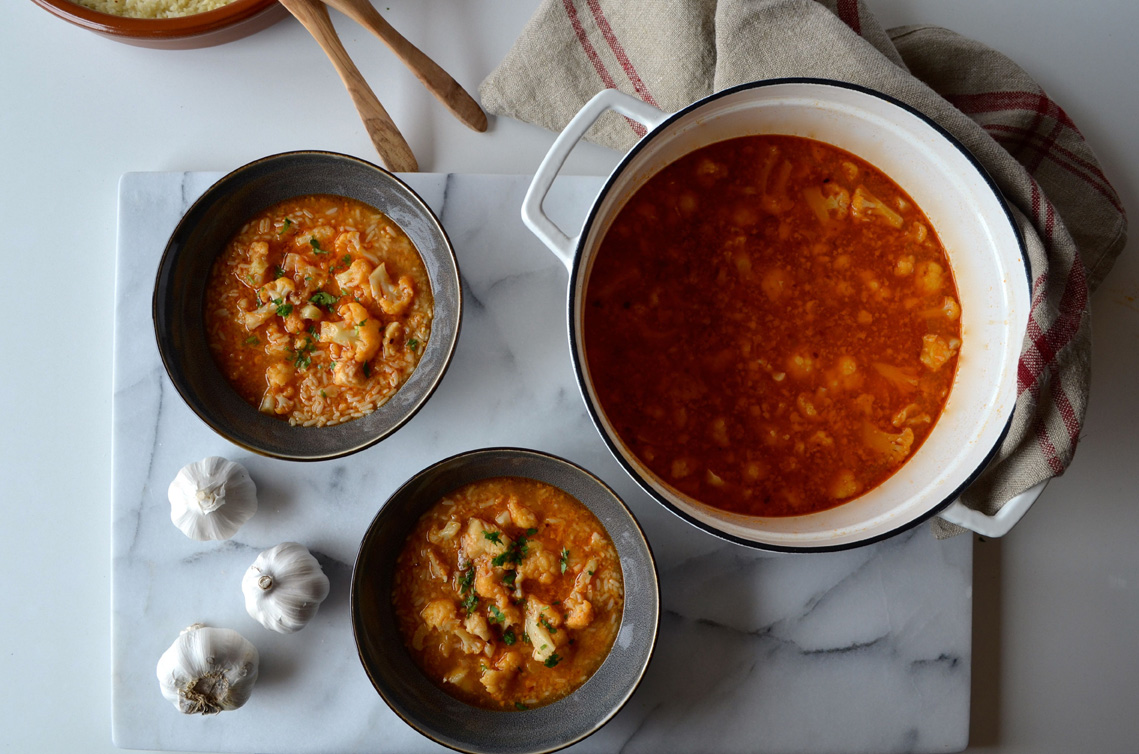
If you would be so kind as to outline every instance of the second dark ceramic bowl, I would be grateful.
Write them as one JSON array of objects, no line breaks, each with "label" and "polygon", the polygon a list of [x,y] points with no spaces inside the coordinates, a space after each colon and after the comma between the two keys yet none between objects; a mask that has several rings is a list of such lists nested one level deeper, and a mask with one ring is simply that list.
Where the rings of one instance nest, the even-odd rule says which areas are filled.
[{"label": "second dark ceramic bowl", "polygon": [[[323,460],[354,453],[382,440],[408,421],[428,401],[449,366],[459,334],[461,314],[461,289],[457,263],[451,243],[437,217],[415,192],[389,172],[366,161],[340,154],[310,151],[279,154],[252,162],[223,177],[192,205],[171,236],[158,267],[153,300],[153,316],[158,348],[170,380],[191,409],[216,432],[235,444],[262,455],[290,460]],[[253,216],[279,201],[310,194],[332,194],[359,200],[383,212],[405,231],[421,255],[430,279],[435,306],[431,337],[413,374],[388,402],[364,417],[333,426],[303,428],[263,414],[240,398],[219,370],[208,348],[203,313],[205,290],[211,266],[233,235]]]},{"label": "second dark ceramic bowl", "polygon": [[[376,690],[399,717],[431,740],[460,751],[482,754],[517,754],[554,751],[587,737],[608,722],[633,694],[645,672],[654,649],[660,618],[660,593],[654,559],[640,526],[623,502],[607,485],[584,469],[558,457],[527,449],[494,448],[467,452],[439,462],[415,475],[387,500],[364,535],[353,571],[351,591],[351,617],[360,659]],[[617,550],[624,583],[624,604],[618,636],[602,666],[576,691],[550,705],[523,711],[491,711],[466,704],[443,692],[418,669],[404,645],[391,600],[395,564],[406,538],[420,517],[445,494],[473,481],[503,476],[531,478],[552,485],[575,497],[599,519]]]}]

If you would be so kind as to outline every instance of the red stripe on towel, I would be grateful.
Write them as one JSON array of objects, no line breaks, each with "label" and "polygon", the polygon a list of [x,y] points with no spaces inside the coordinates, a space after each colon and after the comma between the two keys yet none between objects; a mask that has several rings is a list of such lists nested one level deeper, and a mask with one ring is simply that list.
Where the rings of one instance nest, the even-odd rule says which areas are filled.
[{"label": "red stripe on towel", "polygon": [[[572,0],[563,0],[563,5],[576,36],[583,50],[601,79],[605,88],[618,88],[615,81],[608,71],[595,48],[590,41]],[[625,118],[638,138],[644,136],[647,131],[643,125],[630,119]]]},{"label": "red stripe on towel", "polygon": [[600,31],[620,64],[633,87],[642,100],[655,107],[659,106],[638,74],[612,29],[606,18],[598,0],[587,0],[587,3]]},{"label": "red stripe on towel", "polygon": [[858,0],[838,0],[836,8],[838,18],[855,32],[861,36],[861,26],[859,14],[859,7]]},{"label": "red stripe on towel", "polygon": [[[1117,194],[1099,167],[1058,144],[1052,144],[1051,153],[1046,155],[1056,165],[1086,183],[1099,193],[1122,215],[1125,211]],[[1045,147],[1042,143],[1042,137],[1021,127],[997,123],[984,125],[985,130],[997,141],[1001,143],[1015,142],[1044,154]]]}]

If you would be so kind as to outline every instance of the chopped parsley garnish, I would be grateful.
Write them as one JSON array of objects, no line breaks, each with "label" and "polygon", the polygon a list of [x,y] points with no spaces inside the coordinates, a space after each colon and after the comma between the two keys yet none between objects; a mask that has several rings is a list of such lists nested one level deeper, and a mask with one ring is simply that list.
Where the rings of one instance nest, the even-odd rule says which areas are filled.
[{"label": "chopped parsley garnish", "polygon": [[278,265],[274,267],[274,279],[277,279],[283,277],[285,273],[284,269]]},{"label": "chopped parsley garnish", "polygon": [[551,634],[557,634],[557,629],[549,623],[545,616],[539,616],[539,623],[545,627],[549,632]]},{"label": "chopped parsley garnish", "polygon": [[492,566],[501,567],[508,563],[520,564],[522,560],[528,553],[528,548],[527,537],[532,536],[538,531],[532,528],[526,530],[525,535],[519,537],[510,545],[506,551],[495,557],[492,561]]},{"label": "chopped parsley garnish", "polygon": [[292,224],[291,220],[288,218],[286,218],[279,232],[279,235],[284,235],[288,230]]},{"label": "chopped parsley garnish", "polygon": [[493,604],[489,606],[490,618],[491,622],[496,623],[505,623],[505,615],[501,612],[497,606]]},{"label": "chopped parsley garnish", "polygon": [[363,373],[366,378],[370,376],[371,369],[370,362],[364,362],[362,369]]},{"label": "chopped parsley garnish", "polygon": [[315,253],[320,254],[326,254],[328,251],[321,249],[320,244],[317,238],[314,236],[310,238],[309,243]]},{"label": "chopped parsley garnish", "polygon": [[546,659],[544,663],[548,668],[552,668],[556,666],[562,659],[557,653],[553,653]]},{"label": "chopped parsley garnish", "polygon": [[[299,369],[308,368],[311,364],[311,352],[315,350],[315,346],[310,338],[306,337],[305,343],[301,348],[297,350],[294,360],[294,366]],[[323,390],[322,395],[323,398]]]},{"label": "chopped parsley garnish", "polygon": [[276,314],[282,317],[287,317],[292,313],[293,305],[284,302],[283,299],[278,298],[271,301],[276,307]]},{"label": "chopped parsley garnish", "polygon": [[476,593],[473,590],[463,601],[463,605],[468,615],[472,614],[477,608],[479,603],[479,599]]},{"label": "chopped parsley garnish", "polygon": [[509,587],[513,587],[515,583],[516,579],[516,572],[512,570],[505,572],[503,579],[503,584]]},{"label": "chopped parsley garnish", "polygon": [[457,582],[460,591],[460,595],[464,597],[462,604],[468,615],[473,613],[477,609],[479,601],[477,593],[472,589],[475,576],[475,571],[473,566],[469,566],[466,570],[460,572]]},{"label": "chopped parsley garnish", "polygon": [[251,346],[260,344],[260,341],[257,335],[252,335],[244,340],[244,344]]},{"label": "chopped parsley garnish", "polygon": [[407,344],[408,348],[412,350],[412,351],[416,351],[420,342],[416,338],[408,339]]},{"label": "chopped parsley garnish", "polygon": [[569,552],[567,548],[563,547],[561,552],[560,563],[560,571],[563,575],[567,569],[569,556]]},{"label": "chopped parsley garnish", "polygon": [[331,309],[338,299],[325,291],[318,291],[311,296],[309,301],[318,306],[326,306],[331,312]]},{"label": "chopped parsley garnish", "polygon": [[504,643],[508,646],[513,645],[517,639],[513,629],[513,628],[505,630],[502,637]]},{"label": "chopped parsley garnish", "polygon": [[342,257],[341,261],[346,267],[350,265],[352,261],[351,255],[346,254]]},{"label": "chopped parsley garnish", "polygon": [[522,637],[524,642],[528,644],[531,644],[531,640],[528,634],[529,633],[524,632],[523,633]]},{"label": "chopped parsley garnish", "polygon": [[502,544],[501,537],[499,532],[495,532],[484,530],[483,533],[484,538],[496,544]]},{"label": "chopped parsley garnish", "polygon": [[524,711],[530,709],[527,705],[521,702],[515,702],[515,708],[520,711]]}]

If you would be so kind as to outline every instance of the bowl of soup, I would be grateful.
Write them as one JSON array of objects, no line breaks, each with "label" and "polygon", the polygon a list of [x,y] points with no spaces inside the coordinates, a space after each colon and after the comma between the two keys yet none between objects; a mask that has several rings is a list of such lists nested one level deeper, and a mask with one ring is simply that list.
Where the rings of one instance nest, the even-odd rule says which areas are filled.
[{"label": "bowl of soup", "polygon": [[225,175],[192,204],[171,235],[158,266],[152,303],[156,342],[169,379],[188,407],[215,431],[235,444],[263,455],[290,460],[323,460],[363,450],[389,436],[421,410],[443,378],[457,343],[461,314],[461,288],[454,250],[438,218],[414,191],[390,172],[357,158],[327,152],[291,152],[263,158]]},{"label": "bowl of soup", "polygon": [[378,693],[400,718],[435,742],[466,752],[550,752],[585,738],[611,720],[635,691],[653,654],[660,616],[659,588],[651,550],[635,518],[616,494],[596,476],[564,459],[524,448],[490,448],[467,452],[441,461],[415,474],[385,502],[364,536],[353,570],[351,593],[352,622],[360,661]]},{"label": "bowl of soup", "polygon": [[[1030,289],[1023,241],[997,187],[963,146],[924,115],[880,93],[843,83],[811,80],[760,81],[720,92],[677,113],[665,114],[619,92],[603,92],[568,126],[537,173],[523,208],[523,220],[568,264],[570,345],[584,400],[596,426],[618,461],[653,497],[687,521],[735,542],[777,551],[817,551],[856,546],[888,537],[945,510],[988,463],[1008,428],[1016,396],[1016,368],[1029,310]],[[611,108],[651,128],[625,157],[595,199],[581,232],[571,238],[544,215],[540,202],[565,151],[600,114]]]}]

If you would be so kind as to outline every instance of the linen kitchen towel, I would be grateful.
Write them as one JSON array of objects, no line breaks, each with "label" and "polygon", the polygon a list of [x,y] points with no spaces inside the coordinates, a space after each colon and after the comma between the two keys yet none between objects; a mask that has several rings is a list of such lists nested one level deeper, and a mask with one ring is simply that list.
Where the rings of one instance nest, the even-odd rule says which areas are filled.
[{"label": "linen kitchen towel", "polygon": [[[479,87],[485,109],[559,132],[586,101],[602,88],[618,88],[668,112],[729,86],[761,79],[798,76],[835,79],[866,86],[897,98],[939,122],[977,157],[1004,193],[1027,246],[1032,278],[1032,305],[1018,369],[1018,399],[1011,429],[986,470],[961,497],[965,504],[990,515],[1019,493],[1066,470],[1075,452],[1088,401],[1091,344],[1089,295],[1108,272],[1126,242],[1126,216],[1119,198],[1075,124],[1022,69],[1000,53],[947,30],[927,25],[885,29],[859,0],[544,0],[506,57]],[[587,139],[625,151],[644,134],[643,126],[608,112],[590,129]],[[941,538],[965,530],[935,518],[932,531]]]}]

